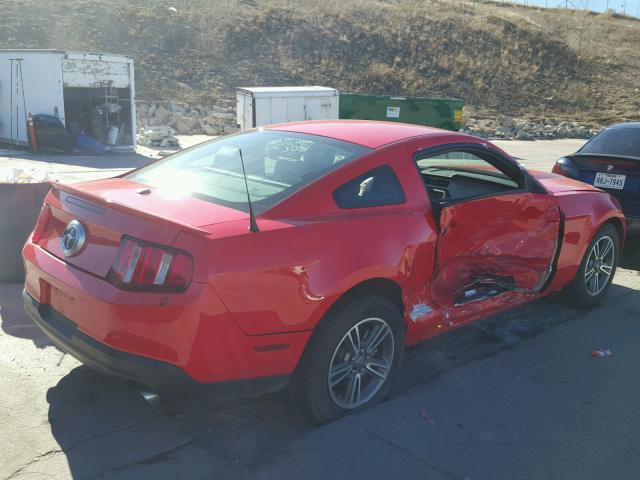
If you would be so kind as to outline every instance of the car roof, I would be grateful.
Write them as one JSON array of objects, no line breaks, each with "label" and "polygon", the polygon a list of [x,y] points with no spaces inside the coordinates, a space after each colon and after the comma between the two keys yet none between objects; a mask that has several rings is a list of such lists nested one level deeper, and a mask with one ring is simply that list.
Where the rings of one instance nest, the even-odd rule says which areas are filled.
[{"label": "car roof", "polygon": [[385,145],[418,136],[438,135],[444,133],[452,134],[453,132],[425,126],[391,122],[360,120],[324,120],[320,121],[307,121],[265,126],[264,129],[294,132],[322,136],[357,144],[370,148],[375,149]]},{"label": "car roof", "polygon": [[607,128],[608,129],[619,129],[632,128],[636,128],[636,129],[640,128],[640,122],[627,122],[625,123],[621,123],[612,125]]}]

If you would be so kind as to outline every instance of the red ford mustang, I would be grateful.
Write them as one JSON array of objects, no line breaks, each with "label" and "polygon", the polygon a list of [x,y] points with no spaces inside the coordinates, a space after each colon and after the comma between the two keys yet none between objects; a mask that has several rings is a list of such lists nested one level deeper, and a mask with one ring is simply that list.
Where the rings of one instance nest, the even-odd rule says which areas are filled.
[{"label": "red ford mustang", "polygon": [[406,346],[561,289],[580,306],[592,306],[602,297],[613,277],[627,226],[616,199],[592,186],[550,173],[527,172],[501,149],[484,140],[452,132],[395,123],[355,121],[323,121],[279,125],[217,139],[183,151],[118,178],[52,187],[33,233],[24,247],[26,311],[57,345],[94,369],[159,390],[201,385],[242,394],[275,390],[289,383],[304,410],[320,423],[380,400],[388,392]]}]

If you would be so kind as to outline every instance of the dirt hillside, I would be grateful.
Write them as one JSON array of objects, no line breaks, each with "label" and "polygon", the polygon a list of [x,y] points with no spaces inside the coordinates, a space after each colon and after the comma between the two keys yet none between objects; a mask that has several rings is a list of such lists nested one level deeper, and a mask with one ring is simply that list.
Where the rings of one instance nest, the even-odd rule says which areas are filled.
[{"label": "dirt hillside", "polygon": [[53,48],[121,53],[135,56],[139,99],[231,102],[236,85],[286,85],[317,84],[338,87],[341,91],[411,95],[450,96],[465,99],[474,115],[503,114],[536,118],[544,116],[602,123],[640,118],[640,20],[617,16],[558,9],[547,10],[485,1],[441,0],[143,0],[58,0],[46,3],[39,0],[3,0],[0,48]]}]

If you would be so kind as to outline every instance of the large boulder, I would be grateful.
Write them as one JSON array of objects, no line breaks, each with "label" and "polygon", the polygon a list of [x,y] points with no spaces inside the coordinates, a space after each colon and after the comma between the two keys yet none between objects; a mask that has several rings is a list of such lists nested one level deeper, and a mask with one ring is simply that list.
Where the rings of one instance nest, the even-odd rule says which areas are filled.
[{"label": "large boulder", "polygon": [[517,127],[517,123],[515,119],[511,117],[504,115],[500,117],[500,122],[503,127],[511,128],[515,128]]},{"label": "large boulder", "polygon": [[515,136],[516,140],[532,140],[534,139],[534,135],[528,132],[523,129],[519,129],[521,130],[518,130]]},{"label": "large boulder", "polygon": [[169,110],[162,106],[160,106],[160,107],[156,109],[153,115],[154,120],[157,122],[156,125],[160,125],[164,123],[167,118],[171,113]]},{"label": "large boulder", "polygon": [[206,124],[202,126],[202,130],[205,135],[213,136],[218,135],[222,132],[221,131],[219,127],[213,125],[207,124]]},{"label": "large boulder", "polygon": [[178,133],[191,133],[195,129],[200,126],[199,123],[198,118],[194,117],[189,117],[183,116],[178,118],[175,127]]},{"label": "large boulder", "polygon": [[177,103],[173,102],[169,102],[167,106],[167,109],[172,112],[176,113],[183,114],[187,112],[187,108]]},{"label": "large boulder", "polygon": [[224,112],[219,112],[215,110],[211,109],[213,110],[209,112],[208,117],[216,119],[233,120],[235,119],[235,115],[234,113]]}]

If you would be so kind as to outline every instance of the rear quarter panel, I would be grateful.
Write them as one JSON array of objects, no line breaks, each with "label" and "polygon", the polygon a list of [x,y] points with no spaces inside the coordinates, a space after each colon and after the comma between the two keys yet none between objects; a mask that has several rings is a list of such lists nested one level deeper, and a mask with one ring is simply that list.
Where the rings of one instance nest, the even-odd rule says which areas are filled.
[{"label": "rear quarter panel", "polygon": [[[313,329],[336,299],[351,288],[368,279],[381,278],[393,280],[406,292],[413,292],[425,286],[431,277],[436,230],[424,188],[411,161],[409,150],[400,145],[374,152],[337,170],[294,195],[258,219],[260,232],[250,233],[244,220],[209,226],[208,240],[181,233],[174,245],[194,253],[196,263],[196,277],[210,283],[246,334],[257,335]],[[391,166],[402,184],[407,198],[405,204],[345,210],[337,207],[332,196],[334,189],[355,177],[382,164]]]}]

